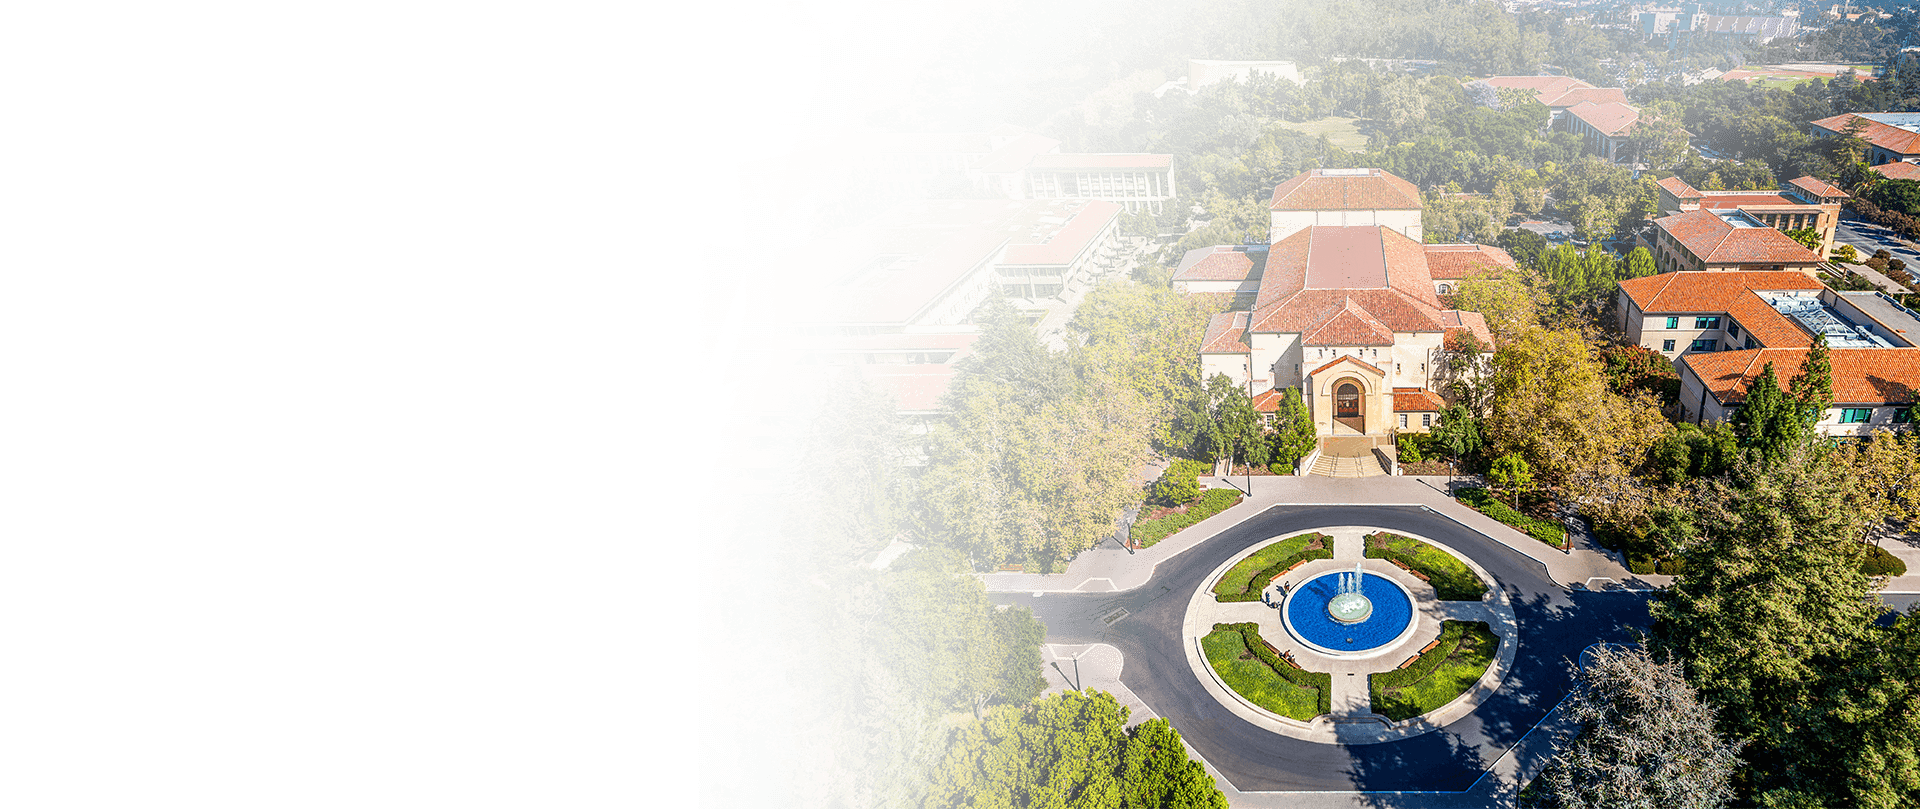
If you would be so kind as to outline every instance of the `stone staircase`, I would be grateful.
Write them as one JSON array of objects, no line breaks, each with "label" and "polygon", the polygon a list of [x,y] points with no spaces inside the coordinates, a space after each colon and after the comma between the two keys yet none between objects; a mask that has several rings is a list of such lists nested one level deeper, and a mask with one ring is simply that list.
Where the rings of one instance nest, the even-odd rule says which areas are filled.
[{"label": "stone staircase", "polygon": [[1388,474],[1375,456],[1369,453],[1363,456],[1343,457],[1324,454],[1316,460],[1310,472],[1313,475],[1338,478],[1353,478],[1379,476]]}]

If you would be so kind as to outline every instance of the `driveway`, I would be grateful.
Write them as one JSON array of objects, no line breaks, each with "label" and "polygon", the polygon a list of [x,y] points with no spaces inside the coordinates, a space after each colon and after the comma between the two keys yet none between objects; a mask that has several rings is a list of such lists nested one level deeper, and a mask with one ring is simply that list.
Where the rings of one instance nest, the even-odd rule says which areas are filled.
[{"label": "driveway", "polygon": [[[1588,592],[1556,584],[1540,562],[1432,511],[1420,507],[1344,505],[1306,506],[1278,505],[1268,509],[1157,565],[1147,583],[1118,593],[992,593],[995,603],[1028,606],[1048,628],[1048,644],[1110,644],[1124,655],[1120,681],[1157,714],[1170,720],[1196,752],[1240,792],[1462,792],[1472,787],[1564,697],[1571,683],[1567,662],[1592,642],[1629,642],[1648,625],[1646,592]],[[1520,623],[1516,663],[1499,690],[1473,713],[1438,731],[1403,741],[1352,747],[1293,739],[1259,729],[1222,707],[1196,680],[1186,660],[1181,629],[1189,597],[1218,565],[1255,544],[1315,528],[1346,525],[1375,526],[1427,536],[1473,558],[1505,587]],[[1398,805],[1412,795],[1372,798]]]},{"label": "driveway", "polygon": [[1838,225],[1834,229],[1834,243],[1839,244],[1853,244],[1853,250],[1859,250],[1862,261],[1867,257],[1874,256],[1874,250],[1885,250],[1902,261],[1907,261],[1907,273],[1920,273],[1920,248],[1893,233],[1892,227],[1881,227],[1845,211],[1840,211]]}]

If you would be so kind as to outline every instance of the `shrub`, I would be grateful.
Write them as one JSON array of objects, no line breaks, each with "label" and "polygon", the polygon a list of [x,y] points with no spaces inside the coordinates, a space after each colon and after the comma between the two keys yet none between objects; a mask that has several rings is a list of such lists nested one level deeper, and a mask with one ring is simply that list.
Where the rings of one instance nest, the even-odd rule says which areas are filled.
[{"label": "shrub", "polygon": [[1869,576],[1901,576],[1905,574],[1907,568],[1904,562],[1884,549],[1876,546],[1868,546],[1868,556],[1862,563],[1860,567],[1862,573]]},{"label": "shrub", "polygon": [[1302,561],[1332,558],[1330,537],[1316,532],[1292,537],[1273,543],[1242,560],[1229,569],[1213,587],[1217,601],[1226,603],[1255,601],[1275,577]]},{"label": "shrub", "polygon": [[1260,635],[1256,622],[1215,623],[1211,634],[1202,641],[1205,647],[1207,640],[1218,640],[1217,636],[1225,634],[1238,635],[1246,650],[1282,680],[1296,688],[1315,692],[1309,705],[1274,705],[1275,700],[1260,698],[1266,695],[1248,692],[1257,690],[1248,688],[1215,660],[1216,654],[1208,654],[1209,661],[1235,691],[1264,707],[1302,721],[1329,712],[1331,704],[1331,675],[1323,672],[1308,672],[1278,655]]},{"label": "shrub", "polygon": [[1497,653],[1499,639],[1484,622],[1449,621],[1443,622],[1438,645],[1420,656],[1407,668],[1369,675],[1369,687],[1375,712],[1395,721],[1400,721],[1424,714],[1441,707],[1471,689],[1484,674]]},{"label": "shrub", "polygon": [[1162,539],[1199,522],[1239,503],[1243,497],[1240,492],[1232,489],[1210,489],[1183,512],[1170,514],[1158,519],[1138,522],[1130,528],[1130,536],[1137,547],[1147,547]]},{"label": "shrub", "polygon": [[1474,487],[1460,490],[1457,500],[1498,521],[1513,527],[1557,548],[1564,548],[1566,544],[1566,529],[1559,524],[1530,517],[1520,513],[1492,496],[1486,489]]},{"label": "shrub", "polygon": [[1411,538],[1385,532],[1380,532],[1366,536],[1365,556],[1399,562],[1420,574],[1432,584],[1439,600],[1480,600],[1486,594],[1487,586],[1474,572],[1458,559],[1438,548]]},{"label": "shrub", "polygon": [[1402,433],[1396,439],[1398,461],[1414,463],[1435,459],[1437,455],[1432,437],[1426,434],[1414,433]]},{"label": "shrub", "polygon": [[1212,467],[1203,462],[1186,459],[1176,459],[1162,475],[1148,489],[1148,502],[1169,506],[1177,506],[1191,502],[1202,495],[1202,488],[1197,481],[1197,477],[1212,471]]}]

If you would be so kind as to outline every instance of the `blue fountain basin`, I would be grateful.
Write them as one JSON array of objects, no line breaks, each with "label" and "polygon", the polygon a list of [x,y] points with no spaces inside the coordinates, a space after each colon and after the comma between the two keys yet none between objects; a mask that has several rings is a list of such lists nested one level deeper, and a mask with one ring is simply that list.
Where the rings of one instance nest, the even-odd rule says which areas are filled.
[{"label": "blue fountain basin", "polygon": [[1338,594],[1341,576],[1350,570],[1323,574],[1298,585],[1288,594],[1284,607],[1287,627],[1301,640],[1324,651],[1339,654],[1361,653],[1381,648],[1395,642],[1411,627],[1413,620],[1413,603],[1407,592],[1391,580],[1369,572],[1362,576],[1360,591],[1372,604],[1372,612],[1363,622],[1341,623],[1329,615],[1328,602]]}]

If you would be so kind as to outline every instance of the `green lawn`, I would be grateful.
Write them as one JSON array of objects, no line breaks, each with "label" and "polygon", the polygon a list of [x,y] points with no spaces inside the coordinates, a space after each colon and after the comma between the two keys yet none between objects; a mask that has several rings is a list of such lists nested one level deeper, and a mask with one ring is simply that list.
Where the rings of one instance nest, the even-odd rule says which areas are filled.
[{"label": "green lawn", "polygon": [[[1228,687],[1254,704],[1278,714],[1301,721],[1308,721],[1330,709],[1331,674],[1306,672],[1272,656],[1250,624],[1216,624],[1212,632],[1202,639],[1202,647],[1209,663]],[[1249,636],[1259,647],[1259,653],[1252,651],[1248,645]]]},{"label": "green lawn", "polygon": [[[1248,601],[1257,599],[1260,591],[1270,583],[1273,577],[1302,559],[1323,559],[1332,557],[1330,537],[1317,533],[1309,533],[1287,538],[1266,546],[1230,568],[1213,587],[1218,601]],[[1317,541],[1319,548],[1308,548]]]},{"label": "green lawn", "polygon": [[1368,676],[1373,711],[1395,721],[1400,721],[1425,714],[1441,707],[1470,690],[1485,673],[1497,654],[1499,641],[1484,622],[1445,621],[1443,625],[1439,645],[1421,655],[1415,663],[1407,668]]},{"label": "green lawn", "polygon": [[1352,118],[1329,117],[1314,121],[1297,123],[1282,121],[1276,124],[1293,131],[1315,136],[1325,135],[1332,144],[1350,152],[1364,151],[1367,144],[1367,136],[1359,131],[1356,122],[1361,119]]},{"label": "green lawn", "polygon": [[1365,557],[1400,561],[1428,578],[1440,600],[1461,601],[1478,601],[1487,593],[1487,586],[1473,571],[1457,558],[1436,547],[1412,538],[1384,532],[1367,536]]}]

